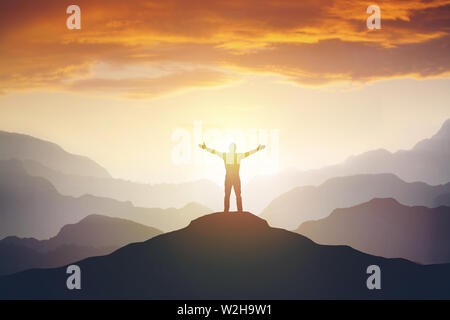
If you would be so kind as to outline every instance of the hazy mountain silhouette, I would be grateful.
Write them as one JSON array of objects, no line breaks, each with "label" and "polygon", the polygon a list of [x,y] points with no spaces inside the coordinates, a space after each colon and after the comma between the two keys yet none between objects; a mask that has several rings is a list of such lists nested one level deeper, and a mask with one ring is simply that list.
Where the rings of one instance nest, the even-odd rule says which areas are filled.
[{"label": "hazy mountain silhouette", "polygon": [[115,248],[102,248],[71,245],[65,245],[47,252],[43,252],[23,246],[10,244],[4,244],[0,243],[0,257],[1,261],[0,266],[0,275],[4,275],[11,274],[25,270],[36,268],[40,268],[57,267],[92,256],[98,256],[107,254],[112,252]]},{"label": "hazy mountain silhouette", "polygon": [[255,212],[260,212],[276,197],[298,186],[313,185],[318,185],[333,177],[337,177],[361,174],[393,173],[403,180],[409,182],[422,181],[432,185],[437,185],[450,182],[450,118],[442,126],[438,132],[430,138],[420,141],[411,150],[402,150],[392,153],[383,149],[374,150],[350,157],[342,163],[313,170],[303,171],[291,170],[274,175],[256,177],[243,188],[243,196],[246,207]]},{"label": "hazy mountain silhouette", "polygon": [[39,240],[32,238],[20,238],[12,236],[4,239],[0,241],[0,275],[7,274],[32,268],[53,267],[61,266],[69,263],[95,255],[105,255],[127,244],[146,240],[162,233],[160,230],[127,220],[98,215],[91,215],[74,224],[64,226],[57,235],[47,240]]},{"label": "hazy mountain silhouette", "polygon": [[138,183],[112,178],[106,170],[89,158],[68,153],[56,144],[26,135],[0,131],[0,160],[18,159],[22,161],[26,170],[30,175],[42,177],[50,181],[61,194],[77,197],[87,194],[115,199],[121,201],[131,201],[135,206],[166,208],[181,207],[191,202],[199,202],[211,208],[220,208],[223,201],[222,189],[213,182],[206,180],[201,180],[176,184],[157,184],[153,185]]},{"label": "hazy mountain silhouette", "polygon": [[347,245],[364,252],[389,258],[404,258],[409,260],[426,264],[450,263],[450,207],[443,206],[432,209],[421,206],[404,206],[392,198],[374,199],[368,202],[354,207],[334,210],[329,216],[321,220],[305,222],[295,231],[321,244],[338,245]]},{"label": "hazy mountain silhouette", "polygon": [[[212,182],[204,180],[175,184],[164,184],[148,185],[111,178],[106,172],[90,174],[92,170],[83,166],[66,169],[73,161],[61,160],[61,166],[58,161],[65,156],[55,156],[51,153],[66,154],[61,148],[54,144],[24,135],[0,132],[0,158],[18,158],[24,161],[25,168],[30,175],[43,177],[51,182],[61,194],[78,197],[87,194],[123,201],[131,201],[135,206],[165,208],[182,206],[189,202],[197,202],[217,210],[223,202],[222,189]],[[410,150],[401,150],[394,153],[382,149],[370,151],[359,155],[350,157],[343,163],[315,170],[301,171],[292,170],[274,175],[256,177],[243,187],[244,208],[259,213],[276,197],[298,186],[319,185],[330,178],[358,174],[393,173],[406,181],[423,181],[430,184],[446,183],[450,181],[450,118],[433,137],[420,141]],[[82,159],[97,166],[94,162],[81,156]],[[53,151],[41,152],[47,148]]]},{"label": "hazy mountain silhouette", "polygon": [[63,226],[57,235],[47,240],[39,240],[32,238],[28,238],[8,237],[0,241],[0,243],[7,244],[21,245],[41,251],[47,251],[52,250],[60,246],[70,244],[82,246],[105,247],[120,247],[132,242],[136,242],[146,240],[163,232],[152,227],[137,223],[133,221],[125,219],[94,214],[86,217],[76,223]]},{"label": "hazy mountain silhouette", "polygon": [[0,238],[12,235],[21,237],[48,238],[57,233],[62,226],[75,222],[91,214],[100,214],[128,219],[166,231],[180,228],[185,226],[193,219],[211,210],[198,204],[191,203],[180,209],[171,208],[167,209],[151,208],[142,208],[133,206],[131,202],[121,202],[116,200],[85,195],[78,198],[60,195],[50,182],[40,177],[29,176],[19,161],[15,160],[0,161]]},{"label": "hazy mountain silhouette", "polygon": [[[323,246],[293,232],[269,227],[265,221],[249,213],[236,214],[215,213],[196,219],[186,228],[158,236],[145,242],[130,244],[107,256],[89,258],[76,263],[82,270],[81,290],[67,290],[65,286],[67,277],[66,268],[31,270],[0,278],[0,299],[16,298],[105,299],[281,299],[329,298],[333,299],[354,298],[366,299],[395,298],[449,298],[450,265],[422,266],[400,259],[387,259],[365,254],[346,246]],[[368,290],[366,286],[367,275],[366,270],[369,265],[380,265],[382,290]]]},{"label": "hazy mountain silhouette", "polygon": [[435,198],[434,205],[435,206],[441,205],[448,206],[450,207],[450,193],[445,193],[447,194],[442,194]]},{"label": "hazy mountain silhouette", "polygon": [[295,229],[302,223],[309,220],[314,220],[326,217],[336,208],[344,208],[360,204],[375,198],[384,198],[391,197],[406,205],[422,205],[430,207],[441,205],[436,202],[439,195],[450,192],[450,184],[435,186],[431,186],[422,182],[407,183],[392,174],[369,174],[335,178],[330,179],[319,186],[312,186],[298,187],[280,196],[271,202],[267,208],[262,212],[261,216],[269,221],[272,225],[289,229]]},{"label": "hazy mountain silhouette", "polygon": [[208,180],[200,180],[175,184],[159,184],[151,185],[132,182],[119,179],[82,176],[65,174],[47,167],[39,162],[29,160],[23,161],[25,169],[30,175],[43,177],[51,182],[61,194],[78,197],[87,194],[102,197],[106,197],[121,201],[131,201],[135,206],[164,208],[173,207],[181,207],[190,202],[197,202],[207,206],[213,209],[221,207],[223,200],[223,192],[221,188],[214,183]]},{"label": "hazy mountain silhouette", "polygon": [[27,135],[0,131],[0,160],[16,159],[25,160],[34,160],[44,164],[53,169],[64,173],[85,176],[89,176],[102,178],[106,178],[110,177],[109,173],[103,168],[89,158],[69,153],[64,150],[59,146],[53,143],[35,138]]}]

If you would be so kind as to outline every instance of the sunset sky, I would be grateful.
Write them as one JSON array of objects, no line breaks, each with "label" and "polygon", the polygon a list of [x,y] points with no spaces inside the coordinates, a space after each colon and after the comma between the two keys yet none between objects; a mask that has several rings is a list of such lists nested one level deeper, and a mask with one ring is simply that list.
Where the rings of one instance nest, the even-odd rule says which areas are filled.
[{"label": "sunset sky", "polygon": [[[362,1],[226,0],[105,1],[1,0],[0,5],[0,130],[24,133],[55,142],[71,152],[85,155],[100,163],[116,177],[152,183],[182,181],[201,178],[223,179],[223,166],[218,159],[194,160],[203,155],[196,145],[195,121],[200,121],[202,132],[212,130],[223,137],[199,137],[212,147],[223,149],[234,139],[238,144],[238,151],[256,147],[257,143],[265,143],[269,146],[262,154],[243,165],[243,178],[290,168],[309,169],[339,162],[351,155],[378,148],[385,148],[391,151],[410,148],[418,141],[435,133],[450,114],[450,1]],[[174,163],[173,154],[178,142],[173,140],[177,132],[190,132],[191,161],[186,164]],[[68,30],[66,9],[71,3],[81,7],[81,30]],[[381,8],[381,30],[367,30],[367,7],[373,3]],[[230,130],[245,132],[241,138],[226,136]],[[270,139],[270,132],[279,132],[277,143]],[[267,132],[268,139],[251,132]]]}]

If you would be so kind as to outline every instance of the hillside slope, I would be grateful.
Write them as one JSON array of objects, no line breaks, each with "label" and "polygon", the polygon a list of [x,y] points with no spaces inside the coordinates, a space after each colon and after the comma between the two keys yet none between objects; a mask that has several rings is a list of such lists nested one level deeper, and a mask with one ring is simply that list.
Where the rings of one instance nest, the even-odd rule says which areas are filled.
[{"label": "hillside slope", "polygon": [[69,153],[56,144],[30,136],[22,134],[0,131],[0,160],[8,160],[12,159],[27,160],[33,160],[42,163],[53,169],[67,174],[71,174],[83,176],[89,176],[101,178],[108,178],[112,176],[101,166],[92,160],[86,157]]},{"label": "hillside slope", "polygon": [[114,199],[120,201],[131,201],[135,206],[146,207],[156,207],[160,208],[181,207],[191,202],[196,202],[212,208],[220,207],[223,201],[223,191],[214,183],[206,179],[180,183],[164,184],[156,184],[152,185],[112,178],[104,178],[65,174],[47,167],[40,163],[31,160],[27,160],[22,162],[28,174],[33,176],[42,177],[51,182],[60,194],[77,197],[87,194]]},{"label": "hillside slope", "polygon": [[88,257],[108,254],[121,247],[127,244],[146,240],[162,233],[160,230],[133,222],[128,220],[98,215],[90,215],[77,223],[64,226],[57,235],[47,240],[39,240],[32,238],[28,238],[8,237],[0,241],[0,275],[13,273],[24,270],[33,268],[54,267],[61,266]]},{"label": "hillside slope", "polygon": [[438,200],[440,195],[450,192],[450,184],[433,186],[421,182],[407,183],[392,174],[368,174],[333,178],[318,186],[308,186],[296,188],[274,199],[260,215],[275,226],[286,228],[291,230],[296,228],[305,221],[321,219],[327,216],[336,208],[345,208],[369,201],[374,198],[393,198],[406,205],[421,205],[431,207],[439,206]]},{"label": "hillside slope", "polygon": [[185,226],[193,219],[209,211],[206,207],[193,203],[188,204],[179,209],[173,208],[164,209],[156,208],[147,208],[135,207],[131,202],[121,202],[113,199],[84,195],[80,197],[63,196],[54,188],[52,184],[43,178],[30,176],[25,170],[21,162],[17,160],[2,160],[0,166],[0,238],[9,236],[28,237],[43,239],[53,236],[65,225],[76,222],[91,214],[98,214],[123,218],[154,227],[164,231],[174,230]]},{"label": "hillside slope", "polygon": [[392,173],[407,182],[421,181],[431,185],[447,184],[450,180],[450,119],[447,119],[432,137],[420,141],[411,149],[392,152],[382,149],[373,150],[349,157],[346,161],[333,165],[307,171],[292,170],[274,175],[256,177],[243,188],[243,195],[249,209],[256,213],[260,212],[276,197],[297,187],[310,185],[315,186],[320,185],[330,178],[366,174],[377,174]]},{"label": "hillside slope", "polygon": [[[251,214],[215,213],[196,219],[186,228],[158,236],[145,242],[128,245],[107,256],[90,258],[76,263],[82,270],[81,290],[66,290],[66,268],[34,270],[0,278],[0,299],[22,298],[59,299],[276,299],[342,299],[347,298],[370,299],[393,298],[450,298],[449,285],[450,265],[422,266],[400,259],[389,259],[368,255],[345,246],[321,246],[296,233],[270,227],[265,221]],[[368,290],[366,286],[367,277],[366,270],[369,265],[377,265],[381,268],[382,290]]]},{"label": "hillside slope", "polygon": [[321,220],[305,222],[295,231],[321,244],[338,245],[347,245],[364,252],[389,258],[404,258],[409,260],[426,264],[450,263],[450,207],[429,208],[421,206],[412,207],[403,205],[393,199],[375,199],[363,204],[348,208],[336,209],[327,217]]}]

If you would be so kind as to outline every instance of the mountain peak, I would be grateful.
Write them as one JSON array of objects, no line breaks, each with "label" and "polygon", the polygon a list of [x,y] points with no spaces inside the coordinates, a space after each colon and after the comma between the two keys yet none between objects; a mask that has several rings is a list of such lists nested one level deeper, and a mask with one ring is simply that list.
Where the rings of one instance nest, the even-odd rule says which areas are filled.
[{"label": "mountain peak", "polygon": [[199,229],[206,231],[213,229],[216,231],[219,229],[226,230],[226,231],[242,229],[249,230],[251,229],[256,230],[265,230],[269,228],[267,221],[249,212],[217,212],[215,213],[209,214],[198,218],[192,221],[188,227],[188,228]]},{"label": "mountain peak", "polygon": [[443,138],[450,139],[450,118],[449,117],[443,124],[439,130],[435,135],[434,137],[441,138]]},{"label": "mountain peak", "polygon": [[[351,211],[356,211],[356,210],[368,212],[376,216],[381,212],[389,212],[395,209],[400,209],[406,207],[400,203],[395,199],[390,197],[384,198],[376,197],[366,202],[353,206],[346,207],[342,208],[338,208],[334,209],[328,217],[336,218],[336,217],[340,218],[344,213],[344,215]],[[327,220],[327,217],[319,220],[312,220],[304,222],[296,231],[301,230],[304,225],[308,225],[316,223],[318,221],[322,221]]]},{"label": "mountain peak", "polygon": [[366,203],[369,205],[373,205],[375,206],[384,204],[393,205],[401,205],[397,200],[391,197],[387,197],[389,198],[374,198]]},{"label": "mountain peak", "polygon": [[199,238],[200,239],[219,243],[228,249],[238,245],[243,242],[254,241],[250,239],[259,239],[264,238],[267,233],[270,233],[271,229],[266,221],[249,212],[231,212],[229,213],[221,212],[214,213],[205,215],[192,221],[184,230],[195,238]]},{"label": "mountain peak", "polygon": [[[448,146],[450,138],[450,119],[447,119],[442,125],[438,132],[430,138],[420,141],[414,146],[413,150],[418,151],[430,153],[430,152],[435,153],[437,152],[446,154],[450,151]],[[444,168],[447,168],[448,160],[449,159],[445,158],[443,164]],[[444,181],[448,181],[447,177],[440,173]],[[434,163],[434,168],[436,165]]]},{"label": "mountain peak", "polygon": [[126,219],[96,214],[92,214],[73,224],[68,224],[63,227],[56,236],[50,239],[54,247],[67,244],[74,244],[87,246],[108,247],[119,247],[132,242],[143,241],[153,237],[162,233],[161,231],[155,228],[134,222]]},{"label": "mountain peak", "polygon": [[23,134],[0,131],[0,159],[10,159],[14,158],[20,160],[33,160],[59,172],[74,175],[85,176],[89,176],[101,178],[111,178],[111,175],[102,167],[94,161],[84,156],[77,155],[66,151],[60,146],[54,143]]}]

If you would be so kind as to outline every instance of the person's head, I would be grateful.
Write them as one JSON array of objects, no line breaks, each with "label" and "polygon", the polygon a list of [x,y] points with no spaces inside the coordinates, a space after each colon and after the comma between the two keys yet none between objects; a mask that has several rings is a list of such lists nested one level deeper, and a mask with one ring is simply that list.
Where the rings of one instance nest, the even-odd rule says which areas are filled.
[{"label": "person's head", "polygon": [[231,143],[229,146],[229,151],[230,153],[234,153],[236,150],[236,145],[235,143]]}]

